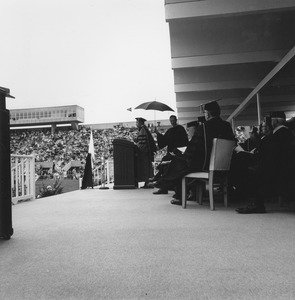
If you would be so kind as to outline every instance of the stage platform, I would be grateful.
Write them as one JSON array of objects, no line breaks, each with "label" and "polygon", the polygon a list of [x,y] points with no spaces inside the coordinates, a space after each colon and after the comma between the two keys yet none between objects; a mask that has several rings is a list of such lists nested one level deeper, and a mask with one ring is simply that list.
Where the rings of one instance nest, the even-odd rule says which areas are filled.
[{"label": "stage platform", "polygon": [[295,212],[280,209],[277,204],[269,205],[267,214],[240,215],[236,213],[233,206],[226,208],[220,203],[216,203],[216,211],[210,211],[208,202],[201,206],[194,202],[188,202],[187,210],[170,204],[172,192],[167,195],[152,195],[153,189],[114,190],[111,186],[107,191],[98,188],[75,191],[59,195],[21,203],[12,206],[14,234],[9,241],[0,240],[0,299],[30,299],[154,299],[295,299]]}]

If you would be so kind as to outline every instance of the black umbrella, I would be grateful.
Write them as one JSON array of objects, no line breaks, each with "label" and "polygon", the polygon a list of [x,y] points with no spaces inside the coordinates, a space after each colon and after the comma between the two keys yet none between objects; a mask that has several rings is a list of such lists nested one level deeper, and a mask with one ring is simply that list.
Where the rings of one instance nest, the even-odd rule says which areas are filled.
[{"label": "black umbrella", "polygon": [[149,101],[151,102],[146,102],[141,104],[134,108],[137,109],[151,110],[164,111],[175,111],[172,108],[165,104],[157,101]]},{"label": "black umbrella", "polygon": [[161,102],[155,101],[149,101],[151,102],[146,102],[141,104],[134,108],[136,109],[153,110],[154,110],[154,122],[156,126],[156,111],[175,111],[172,108],[165,104]]}]

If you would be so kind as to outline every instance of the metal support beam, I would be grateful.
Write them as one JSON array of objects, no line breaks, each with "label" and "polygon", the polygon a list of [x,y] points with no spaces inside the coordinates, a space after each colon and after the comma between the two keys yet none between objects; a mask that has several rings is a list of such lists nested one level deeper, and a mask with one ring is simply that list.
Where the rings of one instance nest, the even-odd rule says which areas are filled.
[{"label": "metal support beam", "polygon": [[261,123],[261,111],[260,98],[259,93],[256,94],[257,100],[257,109],[258,121],[258,125],[262,124]]},{"label": "metal support beam", "polygon": [[235,128],[234,119],[232,119],[231,122],[233,132],[235,132]]}]

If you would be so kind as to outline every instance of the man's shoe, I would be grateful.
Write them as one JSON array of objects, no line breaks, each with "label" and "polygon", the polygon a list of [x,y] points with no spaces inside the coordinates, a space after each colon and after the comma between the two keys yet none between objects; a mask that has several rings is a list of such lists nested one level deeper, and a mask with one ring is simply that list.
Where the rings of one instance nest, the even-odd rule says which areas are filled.
[{"label": "man's shoe", "polygon": [[171,199],[171,204],[178,205],[182,206],[180,205],[182,205],[182,201],[177,199],[173,199],[172,201]]},{"label": "man's shoe", "polygon": [[250,206],[243,208],[237,208],[236,211],[241,214],[245,214],[262,213],[266,213],[265,207],[263,206],[257,206],[253,205],[255,206]]},{"label": "man's shoe", "polygon": [[148,179],[150,183],[151,182],[157,181],[161,178],[161,174],[157,173],[155,176]]},{"label": "man's shoe", "polygon": [[168,194],[168,190],[165,190],[160,188],[158,191],[152,193],[156,195],[163,194]]}]

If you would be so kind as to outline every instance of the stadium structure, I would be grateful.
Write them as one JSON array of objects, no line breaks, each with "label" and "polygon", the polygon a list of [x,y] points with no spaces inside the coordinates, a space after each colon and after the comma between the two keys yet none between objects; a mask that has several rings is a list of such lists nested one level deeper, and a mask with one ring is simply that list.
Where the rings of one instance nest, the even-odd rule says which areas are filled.
[{"label": "stadium structure", "polygon": [[66,106],[47,107],[37,108],[15,109],[10,109],[10,127],[38,126],[49,125],[51,126],[53,133],[57,125],[64,124],[71,124],[73,129],[78,129],[79,123],[84,123],[84,108],[77,105],[70,105]]},{"label": "stadium structure", "polygon": [[[69,125],[75,130],[77,130],[79,126],[84,127],[95,129],[105,129],[114,128],[118,126],[128,128],[137,126],[135,121],[123,122],[98,123],[92,124],[84,124],[84,108],[77,105],[69,105],[67,106],[60,106],[36,108],[14,109],[10,109],[10,128],[34,127],[37,128],[43,126],[50,126],[53,133],[58,125]],[[152,127],[156,125],[160,125],[163,129],[170,126],[169,120],[159,120],[155,121],[149,120],[151,121],[147,121],[147,126]]]},{"label": "stadium structure", "polygon": [[203,114],[199,106],[212,100],[219,99],[222,113],[222,118],[232,122],[233,126],[246,125],[257,125],[261,123],[261,118],[271,111],[284,111],[289,119],[295,113],[295,58],[295,0],[205,0],[201,1],[191,0],[165,0],[165,14],[166,20],[169,25],[171,50],[171,59],[174,76],[174,88],[176,95],[176,107],[180,123],[186,123]]}]

